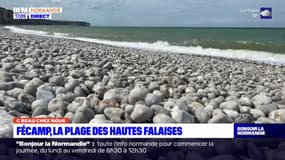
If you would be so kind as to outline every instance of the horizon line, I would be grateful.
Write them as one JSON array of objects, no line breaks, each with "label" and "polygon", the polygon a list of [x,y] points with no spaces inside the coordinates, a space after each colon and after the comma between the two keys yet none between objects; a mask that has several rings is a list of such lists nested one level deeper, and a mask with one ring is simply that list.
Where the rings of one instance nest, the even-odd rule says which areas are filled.
[{"label": "horizon line", "polygon": [[285,25],[284,27],[246,27],[236,26],[238,27],[232,26],[212,26],[214,27],[210,26],[127,26],[129,25],[124,26],[102,25],[91,25],[88,27],[106,27],[123,28],[224,28],[233,29],[237,28],[244,29],[285,29]]}]

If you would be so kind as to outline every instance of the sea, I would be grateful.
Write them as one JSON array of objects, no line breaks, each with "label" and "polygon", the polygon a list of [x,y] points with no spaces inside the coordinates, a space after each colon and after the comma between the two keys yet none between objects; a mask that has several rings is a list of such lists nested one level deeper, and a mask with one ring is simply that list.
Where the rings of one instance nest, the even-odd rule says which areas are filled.
[{"label": "sea", "polygon": [[149,50],[173,53],[182,54],[189,54],[210,56],[230,58],[244,59],[276,64],[285,64],[285,28],[206,28],[178,27],[110,27],[88,26],[46,26],[36,25],[34,26],[6,26],[3,28],[7,28],[14,32],[19,33],[31,34],[84,41],[97,43],[115,46]]}]

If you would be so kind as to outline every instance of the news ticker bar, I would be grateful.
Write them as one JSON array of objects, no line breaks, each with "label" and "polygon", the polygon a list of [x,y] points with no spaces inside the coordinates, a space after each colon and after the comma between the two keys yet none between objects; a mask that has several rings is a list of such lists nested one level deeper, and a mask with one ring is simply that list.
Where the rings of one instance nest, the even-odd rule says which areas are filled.
[{"label": "news ticker bar", "polygon": [[285,124],[14,124],[13,129],[13,134],[14,138],[100,138],[168,138],[221,138],[225,139],[240,138],[285,138]]}]

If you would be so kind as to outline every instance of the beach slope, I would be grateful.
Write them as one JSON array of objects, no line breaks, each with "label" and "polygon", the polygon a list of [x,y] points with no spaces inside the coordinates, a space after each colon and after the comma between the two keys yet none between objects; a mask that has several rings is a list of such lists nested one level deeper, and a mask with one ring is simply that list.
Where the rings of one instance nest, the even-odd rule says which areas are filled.
[{"label": "beach slope", "polygon": [[94,43],[84,42],[73,40],[12,33],[6,29],[0,28],[0,109],[15,117],[69,117],[72,123],[233,123],[272,123],[285,122],[285,67],[281,65],[273,65],[242,60],[180,54],[116,47]]}]

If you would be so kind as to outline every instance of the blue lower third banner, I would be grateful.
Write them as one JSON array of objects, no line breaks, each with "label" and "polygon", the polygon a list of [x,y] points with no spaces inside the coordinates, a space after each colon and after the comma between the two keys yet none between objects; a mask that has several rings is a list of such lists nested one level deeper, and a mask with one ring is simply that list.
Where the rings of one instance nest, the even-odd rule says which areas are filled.
[{"label": "blue lower third banner", "polygon": [[285,138],[285,124],[234,124],[234,138]]},{"label": "blue lower third banner", "polygon": [[13,124],[13,137],[16,138],[233,138],[233,124]]},{"label": "blue lower third banner", "polygon": [[285,138],[285,124],[138,124],[97,124],[95,125],[89,124],[20,124],[14,124],[13,127],[14,128],[13,135],[14,138],[233,138]]}]

